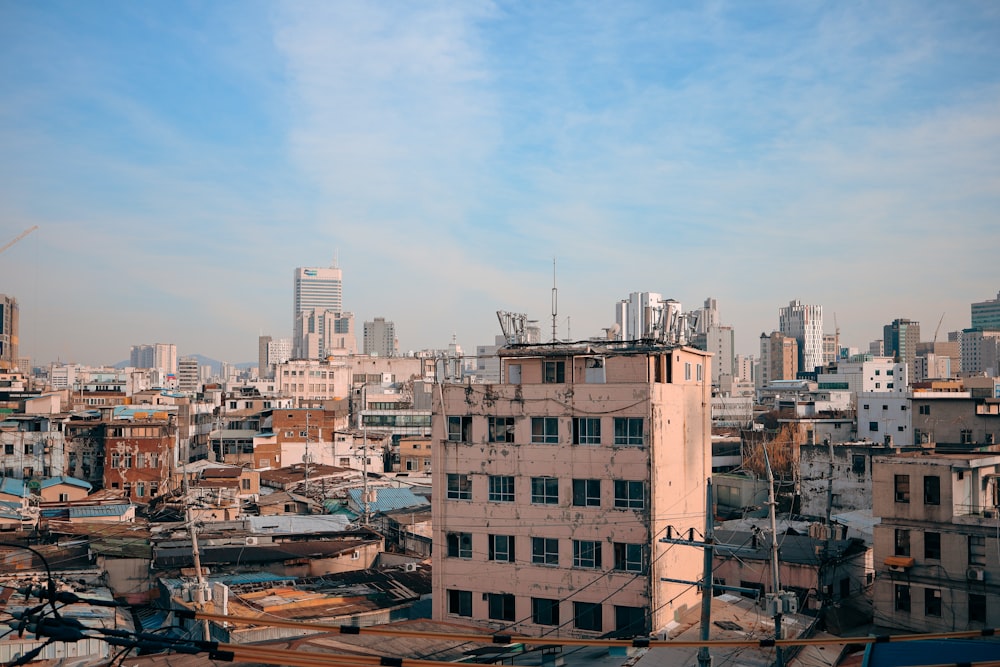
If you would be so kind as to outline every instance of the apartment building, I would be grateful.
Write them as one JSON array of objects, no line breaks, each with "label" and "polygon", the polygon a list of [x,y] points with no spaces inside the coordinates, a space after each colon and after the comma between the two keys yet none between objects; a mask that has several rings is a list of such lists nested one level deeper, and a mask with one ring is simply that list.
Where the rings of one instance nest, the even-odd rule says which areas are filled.
[{"label": "apartment building", "polygon": [[147,503],[154,497],[168,490],[176,458],[176,424],[168,418],[167,412],[135,412],[129,419],[114,419],[107,423],[105,430],[104,455],[104,488],[122,492],[127,499]]},{"label": "apartment building", "polygon": [[711,473],[709,413],[710,354],[692,348],[610,342],[602,344],[519,345],[499,350],[505,382],[493,385],[445,384],[436,391],[432,425],[433,509],[433,615],[436,620],[473,620],[513,631],[556,636],[641,635],[661,629],[701,600],[697,587],[662,582],[662,578],[700,580],[703,556],[702,550],[660,543],[672,528],[674,536],[704,525],[704,482]]},{"label": "apartment building", "polygon": [[1000,621],[1000,521],[997,517],[998,492],[997,477],[1000,467],[1000,451],[960,453],[920,452],[873,458],[873,516],[881,521],[874,529],[876,578],[875,595],[876,624],[912,632],[958,631],[996,626]]}]

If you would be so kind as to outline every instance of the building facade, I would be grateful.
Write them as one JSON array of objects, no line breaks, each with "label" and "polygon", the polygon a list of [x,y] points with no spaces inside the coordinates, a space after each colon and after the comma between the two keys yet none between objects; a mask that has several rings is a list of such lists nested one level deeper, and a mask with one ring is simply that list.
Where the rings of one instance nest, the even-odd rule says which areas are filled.
[{"label": "building facade", "polygon": [[799,357],[797,340],[778,332],[773,332],[769,335],[762,333],[760,340],[760,363],[758,367],[757,382],[758,388],[762,388],[775,381],[796,379],[799,368],[798,361]]},{"label": "building facade", "polygon": [[973,302],[971,305],[971,327],[983,329],[1000,329],[1000,292],[998,292],[996,299],[979,302]]},{"label": "building facade", "polygon": [[779,308],[779,332],[794,339],[798,342],[798,370],[812,372],[815,368],[824,364],[823,332],[823,317],[822,306],[814,305],[806,305],[796,300],[792,300],[787,307]]},{"label": "building facade", "polygon": [[372,321],[364,322],[363,347],[363,354],[386,357],[393,357],[398,355],[398,342],[393,322],[386,320],[382,317],[377,317]]},{"label": "building facade", "polygon": [[[17,366],[17,361],[19,357],[19,307],[16,299],[0,293],[0,370],[14,370]],[[23,369],[26,373],[31,369]]]},{"label": "building facade", "polygon": [[897,361],[907,364],[908,377],[912,378],[916,376],[915,360],[918,345],[920,341],[920,324],[902,317],[883,327],[884,352],[885,356],[891,356]]},{"label": "building facade", "polygon": [[306,357],[301,348],[304,333],[300,314],[310,311],[332,311],[338,313],[343,312],[343,293],[342,272],[339,268],[302,267],[294,269],[293,280],[293,321],[294,357]]},{"label": "building facade", "polygon": [[873,517],[880,522],[874,528],[876,578],[874,603],[876,624],[912,632],[956,631],[995,627],[1000,621],[1000,545],[997,538],[1000,522],[997,518],[997,477],[1000,455],[996,452],[949,454],[924,452],[873,458]]},{"label": "building facade", "polygon": [[130,352],[130,366],[139,369],[161,369],[170,374],[177,374],[177,357],[176,344],[160,343],[144,344],[132,346]]},{"label": "building facade", "polygon": [[663,628],[701,600],[696,587],[662,582],[663,577],[699,580],[704,556],[699,549],[672,547],[659,540],[704,525],[704,482],[711,473],[709,402],[710,355],[692,347],[605,345],[518,346],[500,350],[504,382],[496,385],[438,385],[433,414],[433,617],[437,620],[472,619],[513,631],[557,636],[644,635]]}]

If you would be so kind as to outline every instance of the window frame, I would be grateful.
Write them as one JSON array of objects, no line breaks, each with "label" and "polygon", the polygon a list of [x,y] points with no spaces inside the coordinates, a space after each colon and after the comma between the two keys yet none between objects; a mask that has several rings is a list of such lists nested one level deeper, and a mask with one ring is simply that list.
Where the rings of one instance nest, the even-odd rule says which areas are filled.
[{"label": "window frame", "polygon": [[488,618],[492,620],[509,621],[511,622],[516,620],[515,609],[515,595],[507,593],[487,593]]},{"label": "window frame", "polygon": [[559,478],[555,477],[540,476],[531,478],[531,494],[530,498],[531,504],[542,505],[559,505]]},{"label": "window frame", "polygon": [[600,507],[601,503],[601,479],[572,479],[572,506],[577,507]]},{"label": "window frame", "polygon": [[[645,445],[645,417],[614,417],[614,446],[636,446],[641,447]],[[638,425],[638,434],[635,433],[635,426]]]},{"label": "window frame", "polygon": [[910,474],[894,474],[894,497],[896,503],[910,503]]},{"label": "window frame", "polygon": [[446,499],[453,500],[472,501],[472,482],[471,475],[462,473],[447,473],[446,478]]},{"label": "window frame", "polygon": [[573,429],[573,444],[578,445],[602,445],[601,426],[601,419],[598,417],[574,417],[572,421]]},{"label": "window frame", "polygon": [[560,600],[556,599],[542,598],[531,597],[532,618],[532,622],[537,625],[550,626],[560,626]]},{"label": "window frame", "polygon": [[573,603],[573,620],[574,628],[587,631],[599,632],[603,630],[603,612],[601,603],[594,603],[575,601]]},{"label": "window frame", "polygon": [[466,443],[472,442],[472,417],[469,415],[448,415],[446,418],[446,438],[447,442]]},{"label": "window frame", "polygon": [[927,475],[923,477],[924,497],[924,505],[940,506],[941,502],[941,481],[939,476]]},{"label": "window frame", "polygon": [[471,560],[473,555],[472,540],[472,533],[468,532],[453,531],[446,533],[447,557],[467,560]]},{"label": "window frame", "polygon": [[531,444],[559,444],[559,419],[556,417],[531,417]]},{"label": "window frame", "polygon": [[599,540],[581,540],[573,539],[573,567],[576,568],[600,570],[602,567],[602,542]]},{"label": "window frame", "polygon": [[912,601],[910,586],[905,584],[894,584],[894,610],[898,612],[903,612],[908,613],[911,611]]},{"label": "window frame", "polygon": [[455,589],[448,589],[448,613],[454,615],[465,617],[472,617],[472,592],[470,591]]},{"label": "window frame", "polygon": [[566,381],[565,376],[566,364],[566,360],[544,360],[542,370],[542,382],[546,384],[564,384]]},{"label": "window frame", "polygon": [[894,529],[894,556],[910,557],[911,553],[911,531],[908,529]]},{"label": "window frame", "polygon": [[941,617],[943,608],[942,601],[942,593],[940,588],[924,588],[924,615],[931,617]]},{"label": "window frame", "polygon": [[614,558],[613,569],[617,571],[627,572],[641,574],[645,572],[646,552],[644,545],[640,543],[632,543],[614,542],[613,546]]},{"label": "window frame", "polygon": [[510,416],[490,416],[488,419],[488,438],[490,443],[515,443],[514,435],[515,427],[514,417]]},{"label": "window frame", "polygon": [[924,531],[924,560],[941,560],[941,533],[933,531]]},{"label": "window frame", "polygon": [[532,564],[550,566],[559,566],[559,540],[555,538],[537,537],[532,537]]},{"label": "window frame", "polygon": [[511,563],[515,562],[515,548],[516,540],[515,535],[488,534],[488,561]]},{"label": "window frame", "polygon": [[614,480],[614,509],[639,510],[644,510],[646,506],[645,497],[645,482],[640,480]]},{"label": "window frame", "polygon": [[515,502],[515,480],[514,476],[504,475],[489,475],[488,502],[511,503]]}]

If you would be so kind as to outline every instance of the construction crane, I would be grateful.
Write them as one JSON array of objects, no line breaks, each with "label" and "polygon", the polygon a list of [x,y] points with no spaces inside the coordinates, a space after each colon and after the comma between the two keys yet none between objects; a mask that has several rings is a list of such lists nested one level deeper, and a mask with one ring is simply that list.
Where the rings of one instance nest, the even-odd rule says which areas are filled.
[{"label": "construction crane", "polygon": [[0,249],[0,255],[7,250],[12,246],[37,229],[39,228],[35,225],[25,230],[20,234],[1,248]]},{"label": "construction crane", "polygon": [[936,328],[933,340],[932,345],[936,345],[936,342],[938,338],[939,331],[944,319],[945,313],[943,312],[938,324]]}]

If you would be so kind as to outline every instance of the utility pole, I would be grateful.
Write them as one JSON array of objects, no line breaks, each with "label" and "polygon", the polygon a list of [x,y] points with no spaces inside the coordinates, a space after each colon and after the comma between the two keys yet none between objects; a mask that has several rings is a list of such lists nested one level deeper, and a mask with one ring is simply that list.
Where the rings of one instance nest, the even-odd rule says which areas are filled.
[{"label": "utility pole", "polygon": [[[792,614],[797,610],[794,593],[787,593],[780,588],[779,573],[779,547],[777,539],[776,510],[777,504],[775,498],[773,471],[768,456],[766,443],[763,448],[768,478],[768,505],[770,506],[771,548],[772,594],[766,597],[767,602],[773,611],[776,641],[782,638],[781,622],[783,613],[786,609]],[[775,667],[783,667],[783,654],[781,644],[775,644]]]},{"label": "utility pole", "polygon": [[[192,553],[197,580],[197,592],[195,596],[195,603],[199,610],[204,610],[205,603],[207,602],[207,584],[204,578],[201,566],[200,552],[197,540],[197,533],[190,506],[186,507],[186,518],[188,523],[190,536],[192,544]],[[202,620],[203,632],[203,639],[210,642],[210,633],[207,620]]]},{"label": "utility pole", "polygon": [[304,494],[308,499],[309,495],[309,437],[310,415],[309,409],[306,413],[306,427],[305,452],[303,461],[304,463]]},{"label": "utility pole", "polygon": [[[710,639],[711,616],[711,604],[714,593],[713,585],[714,537],[713,492],[711,477],[706,483],[706,517],[704,547],[702,599],[700,638],[706,643]],[[712,667],[712,658],[707,643],[699,647],[698,656],[698,667]]]}]

